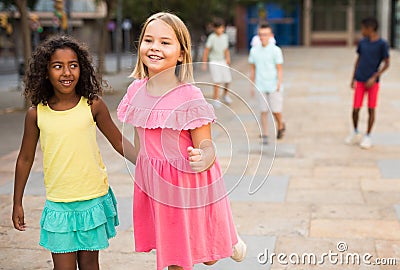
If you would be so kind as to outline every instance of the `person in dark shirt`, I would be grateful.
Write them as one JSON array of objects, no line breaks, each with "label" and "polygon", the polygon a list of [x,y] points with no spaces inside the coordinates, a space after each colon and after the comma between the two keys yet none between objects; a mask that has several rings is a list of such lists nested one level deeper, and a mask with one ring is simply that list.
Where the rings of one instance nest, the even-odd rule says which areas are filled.
[{"label": "person in dark shirt", "polygon": [[[377,99],[379,88],[379,79],[383,72],[386,71],[389,66],[389,47],[386,41],[381,38],[377,32],[378,28],[378,21],[374,18],[364,18],[361,23],[361,32],[364,38],[359,42],[357,50],[358,56],[356,61],[353,75],[351,79],[351,88],[354,89],[354,97],[352,117],[354,130],[344,141],[348,144],[359,144],[362,148],[367,149],[372,146],[370,135],[375,119],[375,110],[377,103]],[[368,94],[368,111],[369,115],[368,120],[367,131],[363,138],[362,137],[358,130],[358,126],[359,112],[362,105],[365,94]]]}]

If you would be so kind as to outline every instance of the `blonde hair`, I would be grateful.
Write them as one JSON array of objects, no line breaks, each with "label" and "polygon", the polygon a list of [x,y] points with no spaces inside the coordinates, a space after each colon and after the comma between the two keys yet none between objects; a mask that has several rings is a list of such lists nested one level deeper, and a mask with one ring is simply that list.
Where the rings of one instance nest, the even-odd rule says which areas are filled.
[{"label": "blonde hair", "polygon": [[[179,81],[193,82],[193,72],[191,52],[191,40],[189,32],[186,26],[179,17],[173,14],[165,12],[159,12],[149,17],[144,24],[139,39],[139,49],[143,40],[144,34],[146,29],[150,22],[156,20],[160,20],[164,22],[172,28],[180,44],[183,55],[183,62],[177,62],[175,73],[176,73]],[[129,76],[139,79],[147,78],[149,75],[147,67],[144,64],[139,53],[138,55],[136,65],[133,71]]]}]

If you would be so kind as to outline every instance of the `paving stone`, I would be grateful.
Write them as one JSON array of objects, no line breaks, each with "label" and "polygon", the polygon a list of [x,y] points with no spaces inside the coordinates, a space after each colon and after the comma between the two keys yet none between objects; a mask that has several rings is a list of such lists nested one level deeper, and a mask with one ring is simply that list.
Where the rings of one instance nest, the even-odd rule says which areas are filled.
[{"label": "paving stone", "polygon": [[321,178],[303,177],[299,177],[291,177],[289,184],[289,189],[297,190],[298,189],[302,190],[307,189],[311,190],[326,189],[331,189],[335,190],[338,189],[351,190],[360,188],[360,179],[355,179],[351,178],[339,179],[334,177],[336,176],[331,176],[331,178]]},{"label": "paving stone", "polygon": [[0,171],[2,172],[13,171],[15,167],[15,163],[18,155],[18,151],[13,151],[8,154],[1,157],[0,158]]},{"label": "paving stone", "polygon": [[111,187],[114,193],[117,198],[124,197],[132,197],[133,193],[134,180],[132,176],[131,176],[127,173],[115,173],[113,174],[109,174],[109,184]]},{"label": "paving stone", "polygon": [[1,186],[2,186],[12,181],[13,181],[14,177],[14,172],[8,171],[0,171],[0,188],[1,190]]},{"label": "paving stone", "polygon": [[281,204],[283,203],[245,202],[239,202],[231,201],[234,220],[240,234],[251,235],[299,235],[304,236],[308,235],[309,227],[309,221],[311,213],[311,208],[306,205],[302,205],[291,203]]},{"label": "paving stone", "polygon": [[363,191],[366,205],[367,204],[379,205],[384,206],[391,208],[400,201],[400,193],[397,191],[388,192],[378,191]]},{"label": "paving stone", "polygon": [[321,85],[317,86],[312,86],[308,88],[309,92],[312,93],[324,93],[337,92],[338,90],[335,86],[329,85]]},{"label": "paving stone", "polygon": [[[25,194],[28,195],[37,195],[44,196],[45,194],[45,189],[43,181],[43,172],[31,172],[26,185],[25,190]],[[0,194],[12,194],[14,185],[14,182],[9,182],[4,185],[0,187]]]},{"label": "paving stone", "polygon": [[364,199],[362,194],[360,190],[356,189],[352,190],[339,190],[327,189],[309,190],[289,189],[287,193],[287,201],[290,202],[307,203],[311,204],[326,203],[346,203],[351,204],[364,203]]},{"label": "paving stone", "polygon": [[267,177],[259,176],[257,175],[253,177],[245,176],[241,179],[240,176],[230,175],[225,175],[224,177],[229,195],[230,200],[235,201],[241,201],[276,202],[280,202],[284,201],[288,184],[289,178],[288,176],[275,176],[271,175]]},{"label": "paving stone", "polygon": [[400,101],[392,101],[391,103],[393,107],[397,108],[395,109],[400,109]]},{"label": "paving stone", "polygon": [[40,230],[38,227],[34,228],[35,227],[27,227],[26,231],[18,231],[10,226],[5,227],[1,226],[0,227],[1,238],[0,245],[1,249],[11,247],[18,249],[27,250],[31,249],[38,250],[44,249],[39,245]]},{"label": "paving stone", "polygon": [[117,201],[118,213],[120,224],[117,229],[123,231],[127,230],[131,230],[133,225],[133,198],[131,197],[117,197]]},{"label": "paving stone", "polygon": [[52,270],[53,268],[52,260],[51,255],[47,250],[41,249],[36,249],[28,248],[30,249],[22,248],[17,248],[16,246],[12,248],[2,248],[0,254],[0,263],[1,261],[0,269],[5,270]]},{"label": "paving stone", "polygon": [[315,95],[313,96],[309,96],[308,99],[309,102],[326,103],[335,103],[340,101],[339,97],[334,95]]},{"label": "paving stone", "polygon": [[374,180],[364,179],[360,181],[361,189],[365,191],[378,192],[400,192],[400,182],[396,179],[382,179]]},{"label": "paving stone", "polygon": [[[142,254],[134,252],[134,242],[133,231],[131,227],[128,231],[120,227],[122,226],[118,226],[117,229],[117,236],[109,240],[110,245],[105,251],[105,252],[110,253],[119,253],[138,254]],[[145,254],[147,253],[142,253]]]},{"label": "paving stone", "polygon": [[[313,178],[314,164],[313,160],[309,158],[297,157],[295,159],[277,158],[273,160],[273,164],[271,174],[278,175],[282,175],[286,174],[288,168],[290,168],[290,172],[291,176],[306,178]],[[249,166],[249,167],[253,169],[254,163],[253,159]]]},{"label": "paving stone", "polygon": [[399,204],[395,204],[397,205],[394,205],[394,208],[396,212],[397,217],[400,221],[400,205]]},{"label": "paving stone", "polygon": [[375,220],[393,220],[397,217],[394,209],[391,209],[386,206],[369,204],[352,204],[334,203],[330,204],[324,203],[326,204],[317,204],[313,206],[313,211],[311,217],[313,219],[353,219],[362,220],[366,219]]},{"label": "paving stone", "polygon": [[310,229],[310,236],[313,237],[347,238],[358,239],[369,239],[392,240],[400,240],[400,223],[396,220],[367,220],[345,219],[341,220],[335,219],[336,220],[324,219],[318,219],[314,220],[311,220]]},{"label": "paving stone", "polygon": [[371,137],[372,140],[374,145],[387,145],[392,146],[396,145],[396,146],[400,145],[400,138],[399,133],[374,133]]},{"label": "paving stone", "polygon": [[135,253],[131,252],[127,253],[115,252],[110,252],[109,253],[107,249],[100,252],[99,259],[100,265],[100,269],[125,270],[130,269],[134,270],[147,269],[156,269],[155,254],[153,253]]},{"label": "paving stone", "polygon": [[382,177],[386,179],[400,179],[400,160],[398,159],[384,159],[382,160],[378,160],[378,166],[380,170]]},{"label": "paving stone", "polygon": [[376,167],[353,166],[352,166],[348,166],[344,167],[340,166],[319,166],[314,168],[314,174],[315,178],[322,178],[335,176],[339,179],[348,178],[358,178],[362,179],[363,178],[376,177],[376,179],[379,179],[380,175],[379,169]]}]

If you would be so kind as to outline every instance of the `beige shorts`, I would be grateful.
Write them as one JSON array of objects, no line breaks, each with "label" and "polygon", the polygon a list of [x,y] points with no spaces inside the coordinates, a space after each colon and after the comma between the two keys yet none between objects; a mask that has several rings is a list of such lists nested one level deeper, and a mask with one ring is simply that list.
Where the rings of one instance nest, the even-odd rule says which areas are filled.
[{"label": "beige shorts", "polygon": [[209,68],[212,80],[215,83],[229,83],[233,80],[232,79],[230,68],[226,63],[226,61],[213,61],[209,62]]},{"label": "beige shorts", "polygon": [[269,93],[263,92],[259,92],[261,96],[260,99],[260,111],[263,112],[269,112],[270,110],[274,113],[278,113],[282,112],[283,106],[283,96],[281,92],[282,91],[274,91],[276,92]]}]

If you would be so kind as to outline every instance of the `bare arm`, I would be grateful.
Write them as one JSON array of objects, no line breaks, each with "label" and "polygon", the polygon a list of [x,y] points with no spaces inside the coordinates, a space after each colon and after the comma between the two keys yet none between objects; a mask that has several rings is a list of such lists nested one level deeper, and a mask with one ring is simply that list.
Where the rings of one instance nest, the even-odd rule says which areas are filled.
[{"label": "bare arm", "polygon": [[14,227],[18,230],[23,231],[25,230],[24,212],[22,203],[24,191],[35,156],[36,148],[39,136],[39,129],[37,125],[37,112],[36,108],[32,107],[28,109],[26,114],[25,121],[24,132],[21,146],[19,154],[17,159],[15,173],[14,191],[13,198],[13,208],[12,219]]},{"label": "bare arm", "polygon": [[123,156],[134,164],[136,163],[137,155],[135,148],[128,139],[123,136],[120,131],[115,124],[111,117],[108,109],[106,105],[102,99],[99,97],[93,101],[92,106],[92,112],[95,121],[97,125],[100,130],[111,144],[115,150]]},{"label": "bare arm", "polygon": [[210,49],[206,47],[204,49],[202,60],[203,64],[202,65],[202,69],[205,70],[207,69],[207,63]]},{"label": "bare arm", "polygon": [[359,56],[358,56],[355,63],[354,68],[353,74],[351,79],[351,83],[350,85],[353,90],[355,86],[355,73],[359,64]]},{"label": "bare arm", "polygon": [[224,54],[226,61],[227,65],[230,65],[231,63],[230,52],[228,47],[226,50],[225,48]]},{"label": "bare arm", "polygon": [[204,49],[202,60],[202,62],[206,62],[208,61],[208,57],[210,49],[206,47]]},{"label": "bare arm", "polygon": [[390,64],[389,58],[387,58],[383,60],[383,64],[382,67],[367,80],[366,85],[367,88],[371,87],[378,79],[382,74],[383,72],[387,70]]},{"label": "bare arm", "polygon": [[194,148],[192,147],[188,147],[189,158],[190,164],[193,170],[197,172],[207,171],[214,163],[216,157],[215,152],[214,145],[211,138],[211,124],[208,124],[195,129],[191,130],[191,135],[193,143]]},{"label": "bare arm", "polygon": [[389,58],[385,58],[383,61],[383,66],[372,76],[375,77],[377,79],[379,77],[389,68],[390,64],[390,60]]},{"label": "bare arm", "polygon": [[252,84],[250,88],[250,93],[252,97],[254,96],[255,92],[254,88],[255,78],[255,68],[256,70],[255,64],[250,64],[250,79],[252,83]]},{"label": "bare arm", "polygon": [[277,91],[281,91],[280,90],[282,84],[283,76],[283,71],[282,64],[278,64],[276,65],[277,71],[278,80],[277,83]]}]

